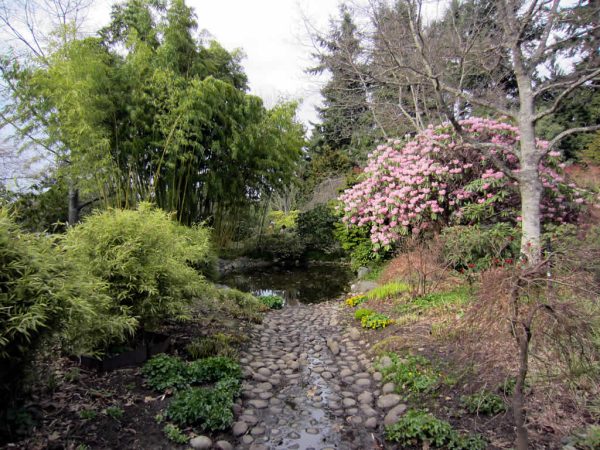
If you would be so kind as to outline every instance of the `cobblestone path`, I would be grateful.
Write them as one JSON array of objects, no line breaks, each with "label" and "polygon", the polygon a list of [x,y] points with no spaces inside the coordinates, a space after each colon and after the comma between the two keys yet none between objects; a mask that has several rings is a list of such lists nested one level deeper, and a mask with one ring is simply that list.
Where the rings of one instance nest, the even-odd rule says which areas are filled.
[{"label": "cobblestone path", "polygon": [[398,395],[392,393],[394,387],[391,383],[381,386],[381,374],[372,370],[368,358],[359,351],[360,331],[342,326],[339,319],[342,303],[338,302],[293,306],[270,312],[265,317],[264,322],[253,329],[249,346],[242,354],[241,361],[244,368],[243,401],[232,430],[238,441],[236,448],[253,450],[284,449],[346,450],[383,448],[382,425],[394,421],[405,409]]}]

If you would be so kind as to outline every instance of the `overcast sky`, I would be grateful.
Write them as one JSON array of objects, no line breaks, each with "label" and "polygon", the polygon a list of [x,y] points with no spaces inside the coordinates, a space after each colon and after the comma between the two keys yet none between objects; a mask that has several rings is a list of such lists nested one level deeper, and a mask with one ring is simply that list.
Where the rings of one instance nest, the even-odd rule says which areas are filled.
[{"label": "overcast sky", "polygon": [[[200,30],[206,30],[228,50],[241,48],[246,56],[243,63],[249,81],[251,92],[263,98],[267,106],[272,106],[279,98],[303,100],[299,112],[299,118],[306,124],[317,120],[315,106],[320,100],[319,90],[324,78],[318,79],[305,73],[305,69],[313,64],[310,57],[312,50],[303,18],[308,17],[312,27],[321,30],[326,30],[330,16],[337,16],[339,0],[186,0],[187,4],[195,9]],[[96,3],[89,15],[91,27],[97,28],[108,23],[111,0],[104,0]]]}]

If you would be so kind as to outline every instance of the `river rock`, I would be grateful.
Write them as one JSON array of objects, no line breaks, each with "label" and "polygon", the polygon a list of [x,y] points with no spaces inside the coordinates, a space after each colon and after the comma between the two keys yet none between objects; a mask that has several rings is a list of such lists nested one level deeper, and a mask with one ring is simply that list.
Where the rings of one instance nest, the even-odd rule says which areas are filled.
[{"label": "river rock", "polygon": [[359,293],[365,293],[377,287],[378,285],[377,283],[370,281],[361,280],[351,286],[351,288],[352,292]]},{"label": "river rock", "polygon": [[246,422],[242,421],[238,421],[233,425],[232,430],[233,435],[237,437],[242,435],[246,433],[248,429],[248,425]]},{"label": "river rock", "polygon": [[352,340],[357,340],[360,338],[361,334],[359,330],[355,327],[351,327],[349,330],[349,335]]},{"label": "river rock", "polygon": [[193,449],[202,450],[206,450],[211,448],[212,446],[212,441],[209,437],[205,436],[198,436],[190,440],[190,445]]},{"label": "river rock", "polygon": [[383,356],[379,361],[379,363],[382,368],[386,368],[390,367],[393,363],[393,362],[389,356]]},{"label": "river rock", "polygon": [[377,405],[378,407],[383,409],[387,409],[391,408],[395,406],[400,402],[401,398],[398,394],[387,394],[380,396],[377,401]]},{"label": "river rock", "polygon": [[221,440],[216,442],[215,447],[219,450],[233,450],[233,445],[227,441],[223,440]]},{"label": "river rock", "polygon": [[361,403],[366,403],[368,404],[372,402],[373,401],[373,397],[372,393],[368,391],[365,391],[358,396],[358,401]]},{"label": "river rock", "polygon": [[394,392],[395,388],[395,384],[393,382],[389,382],[385,384],[384,384],[382,388],[382,393],[385,394],[389,394]]},{"label": "river rock", "polygon": [[328,338],[327,341],[327,345],[332,353],[333,355],[337,355],[340,353],[340,349],[339,345],[334,339],[330,338]]},{"label": "river rock", "polygon": [[404,404],[399,404],[390,410],[386,415],[384,419],[384,425],[391,425],[397,422],[404,413],[408,407]]}]

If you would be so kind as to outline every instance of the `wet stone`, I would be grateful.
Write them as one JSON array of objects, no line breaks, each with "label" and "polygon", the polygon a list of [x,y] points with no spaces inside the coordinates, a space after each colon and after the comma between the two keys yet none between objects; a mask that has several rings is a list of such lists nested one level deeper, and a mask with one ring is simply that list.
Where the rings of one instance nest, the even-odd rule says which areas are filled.
[{"label": "wet stone", "polygon": [[240,436],[246,433],[248,429],[248,424],[243,421],[239,421],[235,423],[234,424],[232,428],[232,432],[234,436]]},{"label": "wet stone", "polygon": [[394,394],[385,394],[387,395],[380,396],[377,401],[377,406],[380,408],[385,409],[389,409],[400,403],[401,399],[400,395]]},{"label": "wet stone", "polygon": [[395,384],[391,382],[387,382],[389,383],[384,384],[382,388],[382,393],[385,394],[393,393],[395,389]]}]

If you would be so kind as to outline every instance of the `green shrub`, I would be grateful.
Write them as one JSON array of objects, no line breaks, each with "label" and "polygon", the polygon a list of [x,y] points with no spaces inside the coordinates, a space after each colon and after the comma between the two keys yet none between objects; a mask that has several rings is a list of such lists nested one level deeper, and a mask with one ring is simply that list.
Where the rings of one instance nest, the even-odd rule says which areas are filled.
[{"label": "green shrub", "polygon": [[319,204],[312,209],[299,214],[297,221],[297,232],[308,250],[318,251],[327,254],[335,253],[338,249],[338,245],[334,235],[334,224],[338,222],[338,219],[331,208],[325,204]]},{"label": "green shrub", "polygon": [[241,367],[237,362],[227,357],[217,356],[205,358],[190,362],[187,366],[187,378],[190,383],[200,383],[215,382],[226,378],[241,379]]},{"label": "green shrub", "polygon": [[227,389],[212,388],[190,388],[176,394],[167,409],[166,416],[182,427],[190,425],[198,426],[207,431],[213,431],[224,430],[230,427],[234,417],[232,409],[233,405],[233,397]]},{"label": "green shrub", "polygon": [[351,269],[356,272],[359,267],[369,267],[377,264],[383,260],[388,253],[382,251],[374,252],[373,245],[370,238],[368,227],[349,227],[338,220],[334,226],[334,235],[344,251],[350,255],[351,261]]},{"label": "green shrub", "polygon": [[495,266],[509,265],[516,261],[520,252],[520,233],[519,228],[507,223],[498,223],[489,227],[477,225],[446,227],[442,232],[442,240],[444,244],[443,252],[445,260],[457,269],[470,269],[480,271]]},{"label": "green shrub", "polygon": [[98,412],[92,409],[86,409],[88,410],[83,410],[79,412],[79,417],[84,420],[92,420],[96,419]]},{"label": "green shrub", "polygon": [[215,294],[217,298],[216,307],[238,319],[249,320],[258,323],[262,322],[262,312],[269,310],[259,299],[251,294],[242,292],[235,289],[226,288],[216,290]]},{"label": "green shrub", "polygon": [[257,253],[251,255],[286,264],[292,264],[302,259],[306,249],[302,239],[298,236],[296,232],[286,232],[263,236]]},{"label": "green shrub", "polygon": [[168,423],[164,426],[163,431],[168,439],[174,443],[183,445],[188,443],[189,439],[187,435],[180,430],[180,428],[173,424]]},{"label": "green shrub", "polygon": [[43,235],[37,236],[22,232],[4,210],[0,210],[0,402],[14,396],[20,389],[25,370],[31,363],[37,350],[52,337],[65,336],[71,346],[80,347],[95,336],[109,331],[114,335],[123,338],[133,331],[134,321],[126,318],[113,318],[110,314],[111,299],[102,293],[103,284],[71,261],[54,240]]},{"label": "green shrub", "polygon": [[506,411],[506,405],[501,397],[493,393],[486,391],[481,391],[474,394],[462,397],[461,401],[464,407],[472,414],[478,414],[495,415],[500,413]]},{"label": "green shrub", "polygon": [[388,316],[380,313],[374,313],[361,317],[361,327],[366,328],[375,329],[384,328],[394,322]]},{"label": "green shrub", "polygon": [[425,357],[418,355],[408,355],[402,359],[397,353],[388,353],[387,356],[391,359],[392,364],[386,367],[377,364],[378,370],[382,373],[384,382],[394,382],[396,388],[396,392],[400,394],[417,394],[431,392],[439,386],[440,382],[440,375],[433,367],[430,361]]},{"label": "green shrub", "polygon": [[375,311],[365,308],[360,308],[355,311],[354,318],[357,320],[361,320],[365,317],[375,314]]},{"label": "green shrub", "polygon": [[180,388],[186,386],[189,382],[187,375],[187,366],[180,358],[163,354],[159,354],[150,359],[142,368],[142,372],[149,386],[154,389],[160,391],[171,388]]},{"label": "green shrub", "polygon": [[53,278],[59,275],[59,263],[50,241],[42,237],[38,238],[22,232],[8,216],[6,211],[0,209],[0,386],[1,392],[0,399],[11,392],[22,378],[22,373],[43,340],[57,330],[64,322],[65,313],[68,307],[66,299],[54,296],[53,287]]},{"label": "green shrub", "polygon": [[401,294],[406,293],[410,291],[410,286],[403,282],[391,282],[385,284],[381,286],[376,287],[367,293],[366,295],[368,299],[386,299],[399,296]]},{"label": "green shrub", "polygon": [[193,360],[214,356],[236,357],[237,353],[236,349],[231,347],[231,343],[233,339],[229,336],[221,333],[217,333],[214,335],[201,338],[195,340],[186,346],[186,351],[190,358]]},{"label": "green shrub", "polygon": [[488,446],[481,436],[477,435],[468,436],[460,434],[447,422],[439,419],[429,413],[416,410],[409,410],[405,414],[396,424],[389,425],[385,427],[385,435],[387,440],[398,443],[403,447],[422,445],[426,443],[433,448],[442,448],[460,450],[483,450]]},{"label": "green shrub", "polygon": [[75,262],[92,276],[101,280],[106,286],[106,292],[114,301],[113,309],[116,315],[136,318],[141,329],[151,329],[166,318],[184,314],[186,304],[204,291],[206,285],[203,278],[189,265],[202,265],[210,258],[209,233],[202,227],[185,227],[178,224],[166,213],[143,202],[137,210],[111,210],[91,215],[81,224],[68,230],[63,242],[66,252]]},{"label": "green shrub", "polygon": [[271,225],[272,223],[272,230],[275,232],[279,232],[282,228],[285,230],[292,230],[296,229],[296,222],[300,211],[296,210],[293,210],[288,213],[279,210],[275,210],[270,212],[268,216],[268,220]]},{"label": "green shrub", "polygon": [[264,296],[260,296],[259,299],[264,305],[271,309],[279,309],[283,308],[284,303],[284,299],[280,296],[276,295],[266,295]]}]

